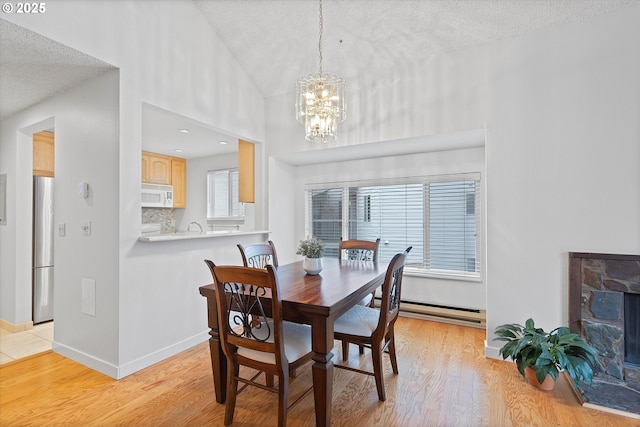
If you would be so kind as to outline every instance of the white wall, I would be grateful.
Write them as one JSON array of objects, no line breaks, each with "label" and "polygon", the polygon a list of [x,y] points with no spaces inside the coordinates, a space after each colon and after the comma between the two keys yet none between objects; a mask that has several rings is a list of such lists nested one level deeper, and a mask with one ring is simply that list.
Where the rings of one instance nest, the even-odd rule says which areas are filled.
[{"label": "white wall", "polygon": [[[116,299],[106,312],[99,310],[94,321],[93,336],[107,338],[104,344],[72,337],[83,326],[56,325],[55,337],[69,337],[69,342],[58,342],[65,355],[114,377],[119,378],[205,340],[207,331],[205,301],[198,293],[197,287],[210,281],[209,273],[202,260],[208,257],[219,263],[240,262],[235,241],[227,238],[207,239],[191,245],[184,243],[142,244],[136,240],[140,233],[141,129],[142,102],[146,102],[253,141],[264,141],[264,102],[257,89],[192,2],[178,1],[139,2],[135,1],[102,1],[98,2],[56,1],[56,5],[37,17],[10,14],[3,18],[120,68],[120,88],[112,92],[119,97],[118,123],[111,129],[118,132],[117,161],[111,165],[114,176],[111,189],[118,197],[110,202],[114,209],[113,222],[107,242],[116,239],[117,245],[108,256],[114,256],[112,278],[104,284],[97,280],[97,287],[106,286]],[[7,229],[7,244],[24,237],[23,229]],[[266,239],[264,235],[245,237],[244,243]],[[81,273],[92,278],[98,274],[91,266]],[[62,298],[79,298],[78,287]],[[23,155],[10,146],[6,151],[16,158]],[[16,258],[11,264],[23,269],[24,260]],[[10,163],[6,170],[11,178],[16,171]],[[3,272],[1,288],[4,296],[5,280]],[[3,235],[2,254],[7,249]],[[23,211],[17,211],[16,216],[25,215]],[[83,165],[78,165],[80,172],[85,170]]]},{"label": "white wall", "polygon": [[271,239],[277,248],[279,264],[287,264],[301,259],[296,253],[300,233],[304,234],[304,221],[301,229],[298,228],[297,221],[298,200],[295,196],[295,167],[285,162],[269,156],[268,161],[268,187],[269,201],[268,205],[269,215],[269,229],[271,233]]},{"label": "white wall", "polygon": [[[636,40],[640,40],[640,6],[582,23],[568,25],[436,58],[424,63],[401,69],[382,82],[349,81],[348,118],[339,128],[339,140],[325,147],[357,145],[369,142],[476,129],[486,125],[487,245],[486,293],[488,354],[496,357],[498,345],[490,341],[496,325],[508,322],[524,322],[530,315],[545,329],[568,323],[568,251],[585,251],[640,254],[640,124],[640,51]],[[319,150],[317,144],[304,143],[302,126],[292,118],[293,93],[266,99],[268,155],[279,156],[286,152]],[[280,205],[298,209],[302,187],[292,181],[308,170],[280,167],[270,178],[279,180],[270,186],[291,196]],[[274,240],[288,232],[272,226]],[[298,234],[303,220],[296,216]]]},{"label": "white wall", "polygon": [[[118,349],[117,333],[111,325],[117,324],[118,304],[118,263],[117,248],[118,210],[118,70],[112,70],[2,122],[2,157],[13,150],[23,154],[14,157],[14,164],[4,164],[17,192],[10,200],[12,211],[11,220],[2,234],[3,252],[10,247],[13,238],[5,239],[5,230],[15,234],[15,255],[8,266],[14,276],[4,274],[6,258],[2,260],[2,292],[15,293],[15,313],[3,305],[2,317],[11,323],[20,324],[31,320],[31,254],[32,134],[40,130],[55,128],[54,223],[66,225],[66,235],[62,237],[55,231],[54,246],[54,315],[55,321],[54,348],[70,347],[79,352],[92,351],[94,357],[104,360],[116,360]],[[96,317],[81,313],[81,278],[96,280]],[[89,183],[89,198],[78,198],[78,183],[82,181]],[[83,236],[80,228],[83,221],[91,221],[91,236]]]}]

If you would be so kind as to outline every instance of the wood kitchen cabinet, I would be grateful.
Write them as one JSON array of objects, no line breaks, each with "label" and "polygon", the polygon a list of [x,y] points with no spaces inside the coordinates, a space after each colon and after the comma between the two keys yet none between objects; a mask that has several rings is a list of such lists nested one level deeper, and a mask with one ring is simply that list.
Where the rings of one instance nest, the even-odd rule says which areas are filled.
[{"label": "wood kitchen cabinet", "polygon": [[142,151],[142,182],[146,183],[170,185],[171,183],[171,157],[165,155],[147,152]]},{"label": "wood kitchen cabinet", "polygon": [[254,144],[243,140],[238,140],[238,160],[239,182],[239,201],[246,203],[255,203],[255,177],[254,179],[255,161]]},{"label": "wood kitchen cabinet", "polygon": [[55,151],[54,136],[53,132],[44,131],[33,134],[33,175],[38,176],[54,177],[54,155]]},{"label": "wood kitchen cabinet", "polygon": [[186,159],[144,151],[142,153],[142,182],[145,183],[169,185],[173,185],[174,208],[186,208]]},{"label": "wood kitchen cabinet", "polygon": [[182,158],[171,157],[171,185],[173,186],[174,208],[186,208],[186,160]]}]

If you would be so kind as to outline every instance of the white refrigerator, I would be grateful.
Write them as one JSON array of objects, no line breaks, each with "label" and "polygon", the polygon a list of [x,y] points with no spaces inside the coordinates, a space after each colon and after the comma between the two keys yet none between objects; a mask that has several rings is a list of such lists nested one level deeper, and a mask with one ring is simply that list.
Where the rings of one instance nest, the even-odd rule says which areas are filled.
[{"label": "white refrigerator", "polygon": [[54,273],[53,240],[54,236],[53,213],[53,178],[48,177],[34,176],[33,199],[33,271],[32,279],[33,311],[33,323],[35,324],[53,320]]}]

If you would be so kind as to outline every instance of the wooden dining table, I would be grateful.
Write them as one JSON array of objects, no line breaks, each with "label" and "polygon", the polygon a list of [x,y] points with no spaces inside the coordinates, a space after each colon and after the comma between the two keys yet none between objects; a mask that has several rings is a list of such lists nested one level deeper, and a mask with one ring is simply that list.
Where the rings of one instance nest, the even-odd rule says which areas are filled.
[{"label": "wooden dining table", "polygon": [[[277,272],[283,308],[283,320],[312,325],[312,375],[316,420],[316,426],[330,426],[334,367],[332,359],[334,344],[334,321],[375,289],[382,286],[388,264],[379,262],[346,260],[323,258],[323,268],[319,275],[309,275],[305,273],[302,261],[278,266]],[[210,329],[209,343],[216,401],[223,404],[226,396],[227,363],[219,338],[215,285],[211,284],[199,288],[200,294],[207,298],[208,325]]]}]

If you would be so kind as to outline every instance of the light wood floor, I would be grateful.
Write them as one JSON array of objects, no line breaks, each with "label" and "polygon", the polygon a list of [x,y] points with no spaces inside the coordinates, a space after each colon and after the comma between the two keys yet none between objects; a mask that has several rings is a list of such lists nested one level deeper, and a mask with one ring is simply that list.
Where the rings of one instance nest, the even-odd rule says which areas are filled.
[{"label": "light wood floor", "polygon": [[[638,427],[640,421],[583,407],[578,404],[567,383],[560,381],[553,392],[542,392],[528,385],[519,375],[513,364],[485,358],[483,352],[485,335],[482,330],[400,317],[396,327],[400,375],[393,376],[387,356],[385,360],[387,402],[378,402],[373,377],[335,369],[332,421],[334,426],[486,426],[490,427],[513,426],[605,426]],[[0,426],[221,426],[225,407],[216,403],[213,394],[208,345],[203,343],[180,354],[118,381],[89,369],[54,353],[49,353],[0,366]],[[277,396],[251,387],[238,397],[234,426],[275,426],[277,422],[275,403]],[[289,412],[288,426],[314,426],[313,397],[309,395]],[[311,383],[310,370],[305,365],[290,384],[291,400]],[[358,358],[356,348],[352,346],[349,363],[369,364],[370,358]]]}]

